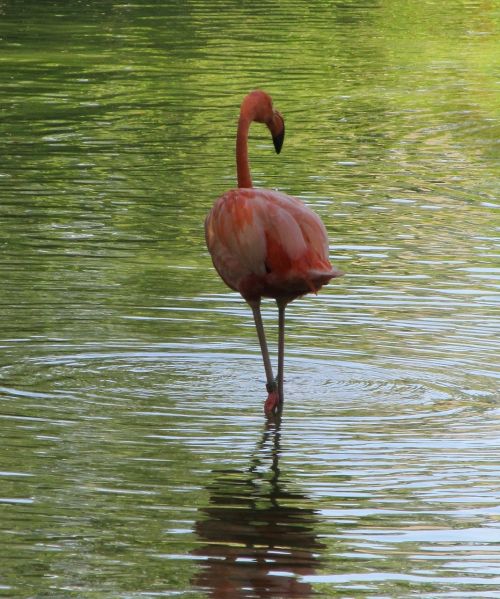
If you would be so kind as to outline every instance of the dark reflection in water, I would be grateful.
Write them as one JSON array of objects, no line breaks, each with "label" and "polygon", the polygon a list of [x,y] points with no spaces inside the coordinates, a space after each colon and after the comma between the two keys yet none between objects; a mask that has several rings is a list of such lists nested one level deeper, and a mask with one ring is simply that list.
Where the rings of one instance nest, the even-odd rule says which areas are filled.
[{"label": "dark reflection in water", "polygon": [[210,597],[221,598],[253,597],[257,598],[304,597],[314,594],[310,584],[299,579],[303,576],[313,574],[321,561],[319,553],[325,546],[317,540],[315,532],[315,510],[308,506],[309,499],[300,493],[288,491],[280,477],[280,425],[267,424],[247,472],[233,469],[221,470],[209,488],[209,507],[202,510],[203,516],[196,525],[196,532],[204,543],[192,553],[204,559],[193,584],[208,591]]}]

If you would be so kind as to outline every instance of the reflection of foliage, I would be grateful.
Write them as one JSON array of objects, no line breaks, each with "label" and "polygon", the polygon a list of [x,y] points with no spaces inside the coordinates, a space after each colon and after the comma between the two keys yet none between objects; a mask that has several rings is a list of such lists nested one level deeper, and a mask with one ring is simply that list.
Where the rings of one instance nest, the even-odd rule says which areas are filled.
[{"label": "reflection of foliage", "polygon": [[[199,3],[127,4],[51,3],[50,8],[34,3],[2,3],[5,46],[1,58],[0,83],[7,92],[0,138],[2,214],[6,214],[3,284],[7,305],[39,304],[39,310],[25,320],[26,328],[56,333],[78,329],[90,336],[96,318],[105,329],[118,326],[116,315],[129,315],[130,306],[142,305],[140,316],[151,316],[150,308],[180,295],[190,297],[225,289],[211,272],[203,241],[203,217],[214,199],[234,183],[234,129],[239,100],[250,87],[268,87],[287,120],[287,138],[283,156],[273,158],[265,132],[252,128],[251,160],[256,182],[300,196],[318,208],[336,245],[373,245],[382,239],[392,241],[395,231],[409,233],[401,252],[383,265],[384,272],[431,277],[435,269],[410,258],[428,251],[445,266],[458,231],[474,226],[479,235],[486,224],[464,208],[434,213],[386,203],[395,196],[419,204],[439,204],[496,195],[491,122],[496,117],[494,7],[487,2],[478,7],[455,0],[449,3],[389,2],[318,2],[313,6],[284,2],[270,10],[228,1],[215,10]],[[344,270],[365,275],[381,272],[378,262],[339,249],[339,255],[350,262]],[[120,319],[125,334],[141,335],[144,325]],[[475,261],[473,243],[459,239],[465,261]]]}]

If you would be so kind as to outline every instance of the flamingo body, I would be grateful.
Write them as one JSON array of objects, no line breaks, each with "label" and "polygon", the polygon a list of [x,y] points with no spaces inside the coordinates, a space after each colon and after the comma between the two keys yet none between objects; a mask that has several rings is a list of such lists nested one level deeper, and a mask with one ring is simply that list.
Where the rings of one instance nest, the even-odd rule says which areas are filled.
[{"label": "flamingo body", "polygon": [[279,192],[265,189],[241,188],[228,191],[217,200],[206,220],[206,241],[216,270],[227,285],[241,294],[247,301],[257,300],[261,297],[280,299],[288,302],[308,292],[316,292],[333,277],[338,276],[339,272],[332,268],[328,258],[328,241],[326,229],[318,216],[298,199]]}]

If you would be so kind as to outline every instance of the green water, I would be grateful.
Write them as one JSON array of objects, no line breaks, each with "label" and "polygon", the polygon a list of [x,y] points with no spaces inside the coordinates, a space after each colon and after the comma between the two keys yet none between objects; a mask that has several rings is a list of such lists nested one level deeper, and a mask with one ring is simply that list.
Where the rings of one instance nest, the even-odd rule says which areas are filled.
[{"label": "green water", "polygon": [[[499,173],[499,4],[495,1],[242,2],[0,1],[0,596],[12,598],[285,597],[500,597],[499,335],[500,262]],[[250,154],[254,183],[298,196],[321,215],[329,232],[332,262],[347,273],[317,295],[295,301],[288,310],[285,413],[280,425],[266,425],[263,415],[264,375],[250,311],[216,276],[204,244],[203,219],[215,199],[235,184],[234,141],[238,106],[245,93],[258,87],[268,90],[285,118],[287,135],[281,156],[276,156],[265,128],[251,129]],[[274,348],[277,314],[272,303],[264,304],[264,319]]]}]

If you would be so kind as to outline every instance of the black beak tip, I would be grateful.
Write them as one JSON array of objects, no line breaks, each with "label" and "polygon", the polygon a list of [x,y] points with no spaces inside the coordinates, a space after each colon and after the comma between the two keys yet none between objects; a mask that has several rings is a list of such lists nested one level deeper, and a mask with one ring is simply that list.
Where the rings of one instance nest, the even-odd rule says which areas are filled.
[{"label": "black beak tip", "polygon": [[285,134],[285,130],[283,127],[283,130],[277,135],[273,137],[273,142],[275,149],[276,153],[279,154],[282,148],[284,140]]}]

